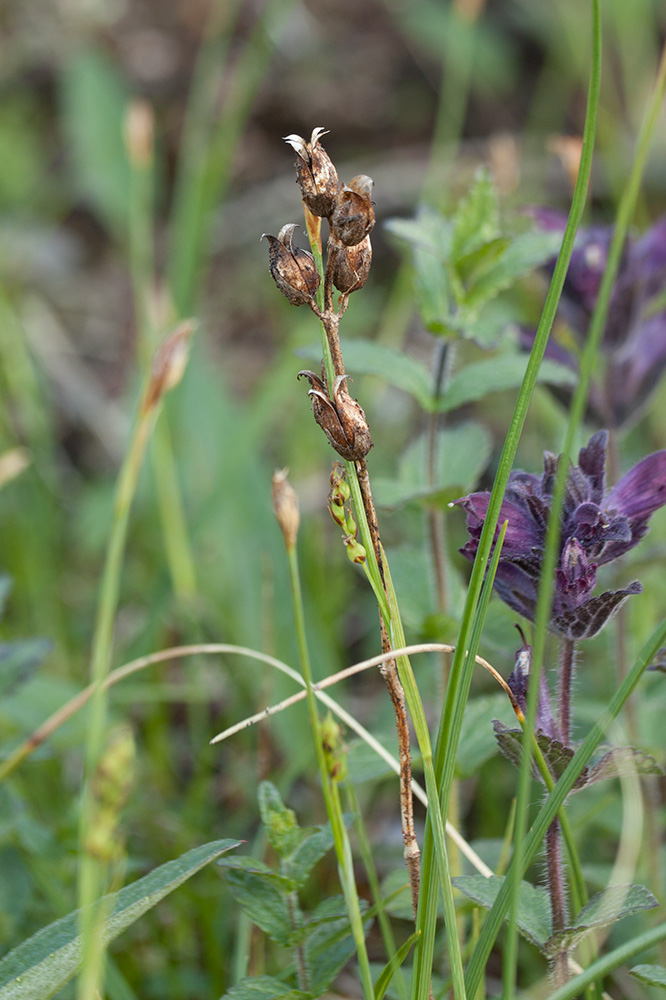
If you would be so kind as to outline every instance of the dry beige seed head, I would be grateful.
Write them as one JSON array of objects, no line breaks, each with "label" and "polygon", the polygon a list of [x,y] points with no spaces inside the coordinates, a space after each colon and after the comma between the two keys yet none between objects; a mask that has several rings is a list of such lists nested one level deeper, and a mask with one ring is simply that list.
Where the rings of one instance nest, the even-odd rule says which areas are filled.
[{"label": "dry beige seed head", "polygon": [[182,379],[188,361],[190,339],[194,331],[194,324],[192,320],[183,320],[164,340],[157,349],[153,359],[150,378],[143,403],[144,410],[148,410],[158,404],[166,393],[175,387]]},{"label": "dry beige seed head", "polygon": [[325,128],[317,127],[313,131],[309,142],[294,133],[284,138],[298,154],[295,164],[298,182],[301,189],[303,200],[313,214],[320,217],[329,217],[334,208],[339,188],[338,174],[329,156],[319,142],[322,135],[327,134]]},{"label": "dry beige seed head", "polygon": [[272,502],[275,515],[283,535],[286,547],[289,550],[295,547],[300,521],[299,506],[297,494],[287,479],[288,469],[276,470],[272,478]]},{"label": "dry beige seed head", "polygon": [[293,231],[298,227],[294,224],[286,224],[280,231],[277,237],[266,234],[262,235],[269,241],[269,270],[278,288],[293,305],[300,305],[310,302],[316,293],[320,283],[320,277],[312,253],[293,246]]},{"label": "dry beige seed head", "polygon": [[130,161],[133,166],[146,169],[152,161],[154,149],[154,113],[152,107],[145,99],[133,99],[127,109],[124,126],[125,136],[125,141]]},{"label": "dry beige seed head", "polygon": [[361,242],[371,231],[375,223],[375,217],[371,199],[373,184],[372,179],[366,175],[359,175],[350,181],[349,185],[344,185],[339,193],[334,211],[331,217],[331,229],[334,237],[346,246],[353,246]]}]

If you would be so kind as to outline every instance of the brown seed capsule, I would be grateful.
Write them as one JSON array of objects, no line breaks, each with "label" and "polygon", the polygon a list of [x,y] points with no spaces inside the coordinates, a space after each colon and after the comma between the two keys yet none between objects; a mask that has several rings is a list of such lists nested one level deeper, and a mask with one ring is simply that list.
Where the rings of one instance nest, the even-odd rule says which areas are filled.
[{"label": "brown seed capsule", "polygon": [[339,187],[338,175],[330,158],[319,142],[322,135],[327,134],[325,129],[319,127],[314,129],[309,142],[294,133],[284,138],[293,147],[297,154],[296,163],[297,181],[300,186],[303,200],[313,214],[320,217],[328,217],[334,209]]},{"label": "brown seed capsule", "polygon": [[339,291],[348,294],[363,287],[367,281],[372,261],[372,248],[369,236],[366,236],[361,242],[353,246],[345,246],[341,244],[331,245],[332,240],[329,244],[329,253],[334,254],[332,266],[332,282]]},{"label": "brown seed capsule", "polygon": [[311,253],[293,246],[293,230],[298,227],[292,223],[282,227],[277,238],[268,234],[263,234],[269,242],[269,267],[271,275],[279,289],[293,305],[301,305],[310,302],[316,293],[320,283],[320,276]]},{"label": "brown seed capsule", "polygon": [[374,211],[370,197],[373,186],[373,180],[366,175],[358,175],[340,190],[330,222],[332,232],[335,238],[347,246],[354,246],[358,244],[367,236],[374,226],[375,218]]},{"label": "brown seed capsule", "polygon": [[344,384],[348,376],[342,375],[335,379],[332,394],[329,398],[324,382],[314,373],[306,369],[297,374],[309,379],[311,387],[308,393],[311,397],[314,416],[316,421],[323,430],[330,444],[342,458],[355,462],[365,457],[372,446],[371,436],[364,412],[359,403],[350,396]]}]

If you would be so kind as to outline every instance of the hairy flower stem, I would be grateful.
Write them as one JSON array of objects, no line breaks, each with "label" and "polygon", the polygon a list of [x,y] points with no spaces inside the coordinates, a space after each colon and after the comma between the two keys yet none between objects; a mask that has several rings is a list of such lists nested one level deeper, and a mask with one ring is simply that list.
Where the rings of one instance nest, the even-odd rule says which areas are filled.
[{"label": "hairy flower stem", "polygon": [[[561,831],[559,819],[555,818],[548,829],[546,837],[547,876],[550,901],[553,934],[567,926],[567,909],[561,841]],[[569,744],[571,724],[571,692],[575,659],[575,643],[571,640],[563,638],[560,648],[559,679],[559,719],[561,740],[565,745]],[[563,948],[554,958],[553,975],[556,986],[562,986],[568,979],[568,949]]]},{"label": "hairy flower stem", "polygon": [[[546,841],[547,871],[553,933],[563,930],[567,925],[567,908],[561,848],[559,820],[555,818],[548,829]],[[553,967],[553,975],[556,986],[561,986],[568,981],[568,950],[563,948],[555,957]]]},{"label": "hairy flower stem", "polygon": [[571,721],[571,694],[574,668],[575,664],[575,645],[572,639],[563,639],[560,648],[559,679],[559,690],[558,688],[560,733],[563,744],[568,745],[570,737]]}]

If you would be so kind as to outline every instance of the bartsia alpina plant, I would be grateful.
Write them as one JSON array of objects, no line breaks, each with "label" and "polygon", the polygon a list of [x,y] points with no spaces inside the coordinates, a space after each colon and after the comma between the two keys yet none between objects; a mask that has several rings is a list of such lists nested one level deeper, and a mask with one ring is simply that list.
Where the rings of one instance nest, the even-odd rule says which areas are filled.
[{"label": "bartsia alpina plant", "polygon": [[[571,640],[588,638],[597,634],[627,597],[642,592],[641,584],[637,580],[622,589],[593,596],[597,580],[597,569],[624,554],[636,545],[647,531],[650,516],[666,503],[666,451],[659,451],[643,459],[608,492],[605,485],[605,467],[608,433],[600,430],[580,452],[577,466],[571,466],[567,478],[562,514],[560,546],[549,626],[554,633]],[[546,531],[559,458],[546,451],[542,476],[516,470],[510,476],[499,519],[500,524],[507,520],[508,526],[494,584],[497,593],[513,610],[534,622]],[[467,559],[474,560],[490,499],[490,492],[476,492],[453,502],[466,510],[470,539],[460,551]]]},{"label": "bartsia alpina plant", "polygon": [[[640,237],[627,239],[612,293],[608,317],[602,339],[603,364],[600,377],[592,381],[587,412],[596,423],[615,428],[630,424],[640,416],[650,395],[666,372],[666,302],[662,296],[666,285],[666,215]],[[550,342],[545,354],[577,372],[579,353],[585,341],[606,264],[613,231],[611,226],[593,226],[579,231],[564,286],[558,314],[565,326],[560,336]],[[542,230],[564,233],[567,218],[556,211],[540,208],[531,212]],[[535,335],[533,330],[523,330],[521,334],[522,346],[531,350]],[[550,274],[555,264],[555,257],[545,265]]]}]

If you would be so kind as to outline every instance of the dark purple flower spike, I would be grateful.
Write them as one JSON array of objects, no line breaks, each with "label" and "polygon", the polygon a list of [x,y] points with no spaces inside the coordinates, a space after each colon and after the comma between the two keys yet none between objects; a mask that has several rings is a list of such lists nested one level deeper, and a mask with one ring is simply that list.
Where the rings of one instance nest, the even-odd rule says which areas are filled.
[{"label": "dark purple flower spike", "polygon": [[[632,422],[640,415],[651,393],[666,371],[666,304],[660,296],[666,286],[666,216],[663,216],[639,239],[627,239],[612,295],[609,312],[601,346],[605,362],[602,378],[592,383],[588,411],[594,421],[616,428]],[[585,340],[605,268],[613,227],[595,226],[579,231],[564,286],[558,314],[573,334],[573,343],[567,344],[551,339],[546,352],[548,356],[578,371],[577,347],[581,348]],[[566,217],[555,211],[539,208],[531,211],[538,225],[544,230],[565,232]],[[530,350],[534,340],[534,330],[521,330],[521,345]],[[554,258],[545,267],[552,274]]]},{"label": "dark purple flower spike", "polygon": [[[561,517],[560,547],[549,626],[554,633],[572,641],[596,635],[628,596],[642,592],[641,584],[636,580],[624,588],[594,596],[597,568],[622,555],[636,545],[646,532],[650,516],[666,503],[666,451],[657,452],[643,459],[607,493],[605,486],[605,467],[608,433],[600,430],[580,452],[578,464],[569,468]],[[501,598],[514,610],[534,622],[546,531],[559,459],[546,451],[542,476],[515,470],[509,479],[498,522],[509,521],[494,585]],[[460,552],[471,561],[475,558],[491,494],[479,491],[453,502],[465,509],[470,538]]]}]

